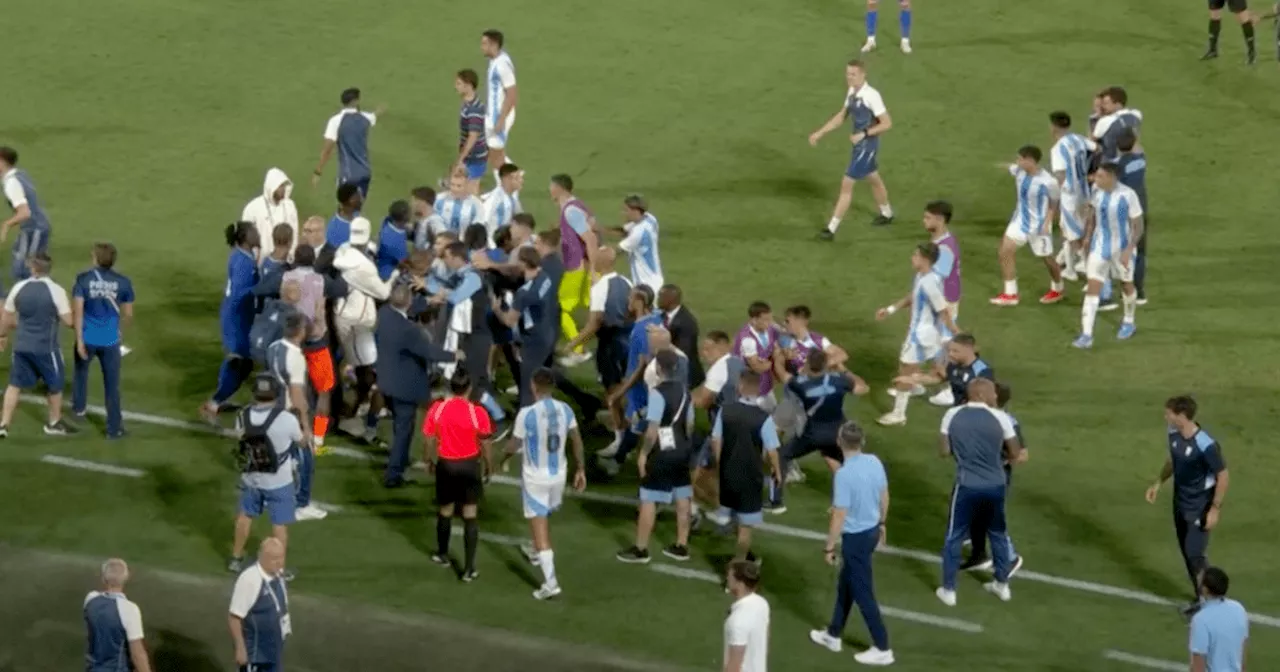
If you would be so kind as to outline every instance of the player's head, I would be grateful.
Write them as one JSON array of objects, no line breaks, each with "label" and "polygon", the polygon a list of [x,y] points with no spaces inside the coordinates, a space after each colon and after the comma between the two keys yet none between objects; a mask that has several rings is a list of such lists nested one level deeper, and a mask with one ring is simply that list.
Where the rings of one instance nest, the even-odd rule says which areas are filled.
[{"label": "player's head", "polygon": [[574,188],[574,182],[571,176],[564,174],[555,174],[550,179],[549,191],[552,198],[557,200],[572,195]]},{"label": "player's head", "polygon": [[[657,351],[655,358],[659,375],[665,380],[670,380],[675,378],[679,361],[679,357],[674,350],[667,346]],[[659,331],[667,331],[663,329]]]},{"label": "player's head", "polygon": [[539,273],[542,260],[542,256],[533,247],[522,247],[517,254],[517,260],[524,276],[528,280],[532,280]]},{"label": "player's head", "polygon": [[301,239],[307,246],[315,248],[325,244],[326,230],[326,224],[324,218],[317,216],[311,216],[304,222],[301,232]]},{"label": "player's head", "polygon": [[939,250],[938,245],[931,243],[921,243],[914,248],[911,259],[913,268],[919,273],[928,272],[937,260],[939,255]]},{"label": "player's head", "polygon": [[465,242],[455,241],[447,246],[444,250],[442,258],[446,266],[450,269],[455,271],[467,265],[469,257],[469,250]]},{"label": "player's head", "polygon": [[395,309],[406,312],[412,305],[414,294],[412,287],[406,283],[396,283],[392,288],[388,298],[388,303]]},{"label": "player's head", "polygon": [[630,194],[624,198],[623,206],[623,215],[626,220],[632,222],[637,222],[641,220],[648,211],[647,201],[641,194]]},{"label": "player's head", "polygon": [[1101,110],[1105,114],[1111,114],[1127,106],[1127,93],[1123,87],[1115,86],[1105,88],[1098,94],[1098,98]]},{"label": "player's head", "polygon": [[766,331],[773,323],[773,318],[770,305],[762,301],[754,301],[749,305],[748,310],[749,323],[756,331]]},{"label": "player's head", "polygon": [[295,344],[301,344],[306,332],[306,317],[299,312],[295,312],[286,316],[283,327],[283,337],[288,341]]},{"label": "player's head", "polygon": [[561,235],[559,227],[541,231],[534,236],[535,247],[540,254],[544,256],[555,252],[559,249],[561,241]]},{"label": "player's head", "polygon": [[442,257],[446,248],[453,243],[461,241],[457,234],[451,231],[442,231],[435,236],[433,245],[433,249],[438,259]]},{"label": "player's head", "polygon": [[449,391],[454,396],[469,396],[471,390],[472,380],[470,375],[464,365],[457,368],[449,381]]},{"label": "player's head", "polygon": [[116,261],[117,255],[117,249],[115,245],[109,242],[96,242],[92,248],[92,258],[95,266],[104,269],[111,269]]},{"label": "player's head", "polygon": [[760,579],[760,571],[758,563],[745,559],[739,559],[730,563],[727,574],[726,587],[729,592],[737,598],[756,590]]},{"label": "player's head", "polygon": [[432,251],[428,249],[416,249],[408,256],[407,263],[410,273],[414,276],[421,277],[426,275],[429,271],[434,258]]},{"label": "player's head", "polygon": [[429,187],[424,186],[415,188],[411,192],[411,203],[414,216],[420,218],[424,218],[433,214],[434,203],[437,196],[435,190]]},{"label": "player's head", "polygon": [[654,299],[654,294],[652,288],[647,285],[641,284],[634,286],[629,296],[628,304],[629,312],[632,316],[637,318],[642,317],[650,312]]},{"label": "player's head", "polygon": [[744,368],[739,378],[737,390],[739,394],[740,398],[753,398],[759,396],[760,392],[761,377],[760,374],[748,368]]},{"label": "player's head", "polygon": [[449,191],[451,196],[459,199],[464,198],[468,195],[467,188],[467,178],[465,172],[454,172],[449,179]]},{"label": "player's head", "polygon": [[259,246],[259,236],[256,227],[252,222],[241,221],[229,225],[225,228],[224,233],[225,239],[229,247],[240,247],[246,249],[251,249]]},{"label": "player's head", "polygon": [[275,250],[286,252],[293,246],[293,228],[288,224],[278,224],[272,230],[272,242]]},{"label": "player's head", "polygon": [[526,213],[518,213],[513,216],[509,226],[511,230],[513,245],[518,245],[531,240],[533,237],[536,223],[532,214]]},{"label": "player's head", "polygon": [[1165,403],[1164,416],[1167,424],[1173,425],[1184,424],[1194,422],[1198,407],[1197,403],[1194,398],[1189,395],[1180,395],[1169,398]]},{"label": "player's head", "polygon": [[344,183],[337,188],[336,193],[336,198],[340,207],[344,207],[351,210],[358,210],[363,204],[363,197],[357,185],[350,183]]},{"label": "player's head", "polygon": [[484,224],[476,223],[468,226],[463,233],[463,243],[468,250],[473,251],[480,251],[488,248],[488,230]]},{"label": "player's head", "polygon": [[555,378],[551,369],[543,367],[536,370],[533,374],[531,380],[532,386],[535,396],[542,398],[549,396],[553,391],[555,387]]},{"label": "player's head", "polygon": [[806,305],[795,305],[787,308],[784,314],[784,325],[789,333],[795,335],[802,331],[806,331],[811,317],[811,309]]},{"label": "player's head", "polygon": [[483,31],[481,39],[481,48],[484,55],[489,58],[494,58],[501,52],[504,47],[505,39],[501,31],[493,29]]},{"label": "player's head", "polygon": [[15,167],[18,163],[18,152],[13,148],[9,146],[0,146],[0,172],[4,172]]},{"label": "player's head", "polygon": [[953,207],[948,201],[936,200],[928,203],[925,207],[923,218],[924,227],[930,234],[935,236],[946,231],[953,214]]},{"label": "player's head", "polygon": [[647,338],[650,352],[656,352],[660,350],[671,346],[671,335],[668,329],[659,324],[648,325],[647,332]]},{"label": "player's head", "polygon": [[1042,153],[1040,149],[1033,145],[1024,145],[1018,149],[1016,162],[1019,168],[1027,172],[1034,173],[1039,171],[1039,163],[1042,157]]},{"label": "player's head", "polygon": [[1229,578],[1225,571],[1216,567],[1209,567],[1204,570],[1200,583],[1201,594],[1207,598],[1212,599],[1217,599],[1226,597],[1229,589]]},{"label": "player's head", "polygon": [[499,180],[504,190],[508,193],[513,193],[522,189],[524,173],[515,163],[507,163],[499,168],[498,173]]},{"label": "player's head", "polygon": [[1116,146],[1119,151],[1125,153],[1132,152],[1137,144],[1137,136],[1133,129],[1127,127],[1120,130],[1116,139]]},{"label": "player's head", "polygon": [[703,361],[709,366],[713,364],[731,351],[731,340],[726,332],[718,330],[712,330],[705,335],[700,348]]},{"label": "player's head", "polygon": [[39,251],[28,256],[25,261],[25,265],[33,276],[42,277],[50,275],[52,265],[52,260],[47,252]]},{"label": "player's head", "polygon": [[[315,260],[315,253],[314,248],[305,245],[301,245],[294,251],[294,263],[295,267],[306,268],[314,266]],[[287,249],[287,245],[284,247]]]},{"label": "player's head", "polygon": [[1114,163],[1104,163],[1094,174],[1094,185],[1106,191],[1112,190],[1116,185],[1118,181],[1118,175],[1119,167]]},{"label": "player's head", "polygon": [[669,283],[659,288],[657,295],[657,307],[664,312],[668,312],[674,310],[682,304],[682,290],[678,285]]},{"label": "player's head", "polygon": [[495,230],[493,238],[495,248],[509,253],[514,247],[510,226],[502,226]]},{"label": "player's head", "polygon": [[1012,392],[1011,388],[1007,383],[1001,382],[996,382],[996,402],[997,408],[1004,409],[1012,399]]},{"label": "player's head", "polygon": [[820,374],[827,370],[829,358],[825,351],[817,349],[809,353],[806,359],[806,368],[809,373],[814,374]]},{"label": "player's head", "polygon": [[977,358],[977,345],[976,340],[970,333],[960,333],[953,336],[947,345],[948,357],[951,362],[961,365],[969,365]]},{"label": "player's head", "polygon": [[855,59],[849,61],[846,66],[846,79],[848,86],[855,89],[860,87],[866,83],[866,66],[862,61]]},{"label": "player's head", "polygon": [[345,107],[356,107],[360,105],[361,92],[359,88],[353,87],[343,90],[340,96],[341,104]]},{"label": "player's head", "polygon": [[1055,136],[1059,136],[1069,132],[1071,125],[1071,117],[1066,111],[1054,111],[1049,114],[1049,118],[1051,129]]},{"label": "player's head", "polygon": [[270,404],[274,403],[278,395],[276,379],[270,374],[264,372],[256,376],[252,385],[252,397],[255,402],[259,404]]},{"label": "player's head", "polygon": [[837,436],[837,442],[839,446],[845,454],[854,454],[860,452],[865,446],[865,433],[859,424],[853,420],[849,420],[840,426]]},{"label": "player's head", "polygon": [[463,69],[456,73],[454,85],[457,92],[465,98],[469,98],[477,89],[479,80],[476,72],[471,69]]},{"label": "player's head", "polygon": [[994,407],[997,403],[997,399],[995,383],[990,379],[978,377],[970,381],[966,388],[966,394],[971,401],[985,404]]},{"label": "player's head", "polygon": [[616,260],[616,252],[612,247],[606,246],[598,247],[594,268],[593,266],[593,271],[602,276],[607,274],[612,271]]}]

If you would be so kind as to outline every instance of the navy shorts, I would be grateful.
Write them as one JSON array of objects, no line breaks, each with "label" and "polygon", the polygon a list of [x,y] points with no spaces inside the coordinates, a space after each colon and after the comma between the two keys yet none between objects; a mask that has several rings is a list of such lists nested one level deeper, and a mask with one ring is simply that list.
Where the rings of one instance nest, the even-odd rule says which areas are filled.
[{"label": "navy shorts", "polygon": [[860,180],[864,179],[878,170],[877,158],[878,154],[878,143],[872,144],[864,142],[854,146],[849,164],[845,174],[849,179]]},{"label": "navy shorts", "polygon": [[339,179],[339,187],[343,184],[350,183],[356,185],[363,198],[367,198],[371,181],[371,177],[365,177],[358,179]]},{"label": "navy shorts", "polygon": [[464,166],[468,180],[479,180],[483,178],[487,170],[487,161],[483,159],[476,161],[464,161]]},{"label": "navy shorts", "polygon": [[36,230],[20,230],[13,246],[13,254],[11,274],[14,280],[26,279],[29,275],[29,271],[26,265],[27,258],[38,253],[47,252],[50,234],[49,230]]},{"label": "navy shorts", "polygon": [[9,384],[20,389],[30,389],[36,386],[37,382],[43,381],[50,394],[57,394],[63,390],[65,381],[65,368],[60,350],[48,353],[14,352],[9,378]]}]

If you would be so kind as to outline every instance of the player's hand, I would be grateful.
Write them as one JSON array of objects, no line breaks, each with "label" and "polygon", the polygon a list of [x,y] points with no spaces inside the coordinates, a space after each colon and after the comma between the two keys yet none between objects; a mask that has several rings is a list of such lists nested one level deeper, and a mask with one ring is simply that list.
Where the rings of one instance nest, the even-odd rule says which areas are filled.
[{"label": "player's hand", "polygon": [[79,359],[83,360],[87,360],[88,356],[87,349],[85,344],[82,340],[78,340],[76,346],[76,351]]},{"label": "player's hand", "polygon": [[1146,490],[1145,497],[1146,501],[1151,504],[1155,504],[1161,484],[1157,483],[1152,485]]},{"label": "player's hand", "polygon": [[581,492],[585,490],[587,483],[585,470],[581,467],[579,467],[574,475],[573,486],[576,491]]},{"label": "player's hand", "polygon": [[837,554],[836,549],[832,548],[833,549],[824,549],[824,559],[826,563],[831,566],[835,566],[837,563]]},{"label": "player's hand", "polygon": [[818,143],[821,139],[823,137],[823,133],[820,131],[816,131],[808,136],[808,141],[810,145],[816,147]]},{"label": "player's hand", "polygon": [[1015,461],[1015,464],[1021,464],[1026,463],[1029,459],[1029,450],[1025,449],[1020,451],[1019,455]]},{"label": "player's hand", "polygon": [[1119,260],[1122,266],[1128,266],[1132,257],[1132,252],[1125,250],[1121,252]]},{"label": "player's hand", "polygon": [[850,141],[853,145],[863,141],[869,136],[864,132],[858,132],[850,135]]},{"label": "player's hand", "polygon": [[386,112],[388,108],[386,104],[382,104],[375,107],[374,112],[375,116],[381,116]]},{"label": "player's hand", "polygon": [[637,464],[639,477],[643,480],[646,476],[647,472],[646,466],[646,460],[642,457],[638,459]]},{"label": "player's hand", "polygon": [[877,550],[881,549],[885,547],[887,543],[887,525],[881,524],[879,527],[879,539],[877,545]]},{"label": "player's hand", "polygon": [[248,662],[248,656],[247,651],[243,646],[237,645],[235,648],[234,658],[237,665],[241,667],[247,666]]},{"label": "player's hand", "polygon": [[1218,507],[1211,507],[1205,516],[1202,527],[1204,531],[1210,531],[1216,526],[1219,520],[1220,512]]},{"label": "player's hand", "polygon": [[890,314],[887,308],[882,308],[876,311],[875,318],[878,321],[882,321],[887,318]]}]

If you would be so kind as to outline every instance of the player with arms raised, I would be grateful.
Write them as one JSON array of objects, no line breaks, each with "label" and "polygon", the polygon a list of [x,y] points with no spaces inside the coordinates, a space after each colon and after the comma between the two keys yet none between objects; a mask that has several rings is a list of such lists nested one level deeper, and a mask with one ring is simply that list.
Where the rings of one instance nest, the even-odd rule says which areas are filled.
[{"label": "player with arms raised", "polygon": [[501,181],[497,171],[503,165],[511,161],[505,150],[515,118],[518,92],[513,61],[504,48],[505,38],[501,31],[491,29],[483,32],[481,40],[482,52],[489,62],[486,78],[487,91],[484,136],[489,149],[489,164],[494,173],[495,181]]},{"label": "player with arms raised", "polygon": [[1074,348],[1091,349],[1093,342],[1093,330],[1100,301],[1099,297],[1103,283],[1109,278],[1119,280],[1123,286],[1122,300],[1124,317],[1116,338],[1124,341],[1136,333],[1135,319],[1137,296],[1134,278],[1136,246],[1143,229],[1143,211],[1137,193],[1118,181],[1118,170],[1115,164],[1104,164],[1095,174],[1095,185],[1090,204],[1091,217],[1085,237],[1088,256],[1086,267],[1088,282],[1082,309],[1082,332],[1073,343]]},{"label": "player with arms raised", "polygon": [[843,217],[851,205],[854,185],[860,180],[866,180],[869,184],[880,212],[873,221],[872,225],[886,225],[892,223],[893,213],[889,201],[886,187],[878,171],[877,158],[879,146],[879,137],[892,128],[892,121],[880,93],[866,82],[866,69],[862,61],[854,60],[848,63],[846,69],[847,93],[842,108],[819,129],[809,136],[809,144],[815,147],[822,137],[840,127],[846,119],[852,119],[852,157],[841,184],[840,191],[830,222],[820,235],[821,239],[829,241],[833,239]]},{"label": "player with arms raised", "polygon": [[1019,247],[1029,246],[1033,254],[1044,261],[1051,279],[1050,290],[1039,299],[1042,304],[1056,303],[1064,298],[1061,270],[1053,256],[1052,223],[1059,204],[1059,187],[1052,175],[1039,164],[1042,157],[1040,149],[1027,144],[1019,149],[1015,162],[1007,165],[1008,172],[1015,178],[1016,202],[1015,210],[1007,227],[999,251],[999,257],[1004,283],[1002,292],[989,301],[996,306],[1013,306],[1019,303],[1015,254]]},{"label": "player with arms raised", "polygon": [[1096,144],[1084,136],[1071,131],[1072,120],[1069,114],[1063,111],[1054,111],[1049,116],[1052,136],[1055,141],[1051,149],[1051,171],[1058,183],[1060,194],[1058,224],[1063,237],[1063,245],[1058,261],[1062,268],[1063,278],[1074,281],[1078,279],[1077,263],[1083,266],[1083,250],[1081,241],[1084,233],[1089,187],[1087,175],[1090,151],[1096,149]]}]

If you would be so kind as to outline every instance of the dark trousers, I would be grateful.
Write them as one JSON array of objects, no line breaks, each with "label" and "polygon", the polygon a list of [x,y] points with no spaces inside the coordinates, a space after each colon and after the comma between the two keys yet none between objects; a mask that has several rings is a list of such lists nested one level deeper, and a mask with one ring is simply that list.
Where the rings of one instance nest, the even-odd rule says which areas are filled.
[{"label": "dark trousers", "polygon": [[390,397],[386,398],[392,416],[393,436],[384,480],[384,484],[393,484],[402,481],[409,464],[411,446],[414,434],[418,407],[418,403],[412,400]]},{"label": "dark trousers", "polygon": [[839,638],[843,632],[852,607],[856,603],[870,634],[873,646],[883,651],[889,650],[888,634],[875,596],[872,567],[874,551],[879,541],[879,526],[863,532],[843,534],[841,544],[842,562],[838,581],[836,601],[831,621],[827,630],[829,635]]},{"label": "dark trousers", "polygon": [[969,537],[971,525],[986,523],[994,564],[994,579],[999,582],[1007,582],[1012,558],[1005,515],[1005,501],[1007,486],[980,488],[956,485],[953,490],[948,530],[942,555],[943,572],[942,587],[954,591],[964,540]]},{"label": "dark trousers", "polygon": [[[971,558],[985,557],[987,550],[987,540],[989,532],[989,525],[990,519],[986,517],[981,517],[972,521],[970,526]],[[1005,468],[1006,480],[1006,498],[1008,494],[1008,487],[1011,487],[1011,478],[1012,470],[1010,466],[1006,464]],[[1010,552],[1016,556],[1010,536]]]},{"label": "dark trousers", "polygon": [[1144,230],[1136,246],[1136,256],[1135,263],[1134,282],[1137,294],[1139,298],[1145,298],[1145,284],[1147,257],[1147,235],[1146,226],[1150,222],[1144,217]]},{"label": "dark trousers", "polygon": [[72,404],[73,410],[78,413],[83,412],[87,404],[87,392],[88,378],[92,361],[97,357],[101,367],[104,385],[107,428],[108,435],[115,435],[123,430],[120,392],[121,348],[119,344],[111,346],[86,346],[87,359],[81,359],[77,351],[74,360],[73,395]]},{"label": "dark trousers", "polygon": [[1192,512],[1183,511],[1174,506],[1174,524],[1180,551],[1193,588],[1193,595],[1199,596],[1199,575],[1208,567],[1207,552],[1210,532],[1203,528],[1204,515],[1208,511]]},{"label": "dark trousers", "polygon": [[[496,399],[489,371],[489,358],[493,343],[492,335],[487,332],[482,332],[464,335],[459,349],[465,354],[466,359],[461,366],[469,373],[472,383],[472,391],[471,400],[477,403],[489,403],[484,398],[485,394],[496,405]],[[501,419],[494,417],[495,421]]]},{"label": "dark trousers", "polygon": [[554,361],[555,348],[534,344],[525,343],[522,347],[522,361],[520,366],[519,391],[519,403],[522,408],[532,403],[534,399],[532,388],[532,376],[539,367],[549,368],[552,372],[557,390],[570,399],[581,411],[584,422],[591,422],[596,414],[602,407],[600,400],[579,387],[565,375],[563,371]]}]

